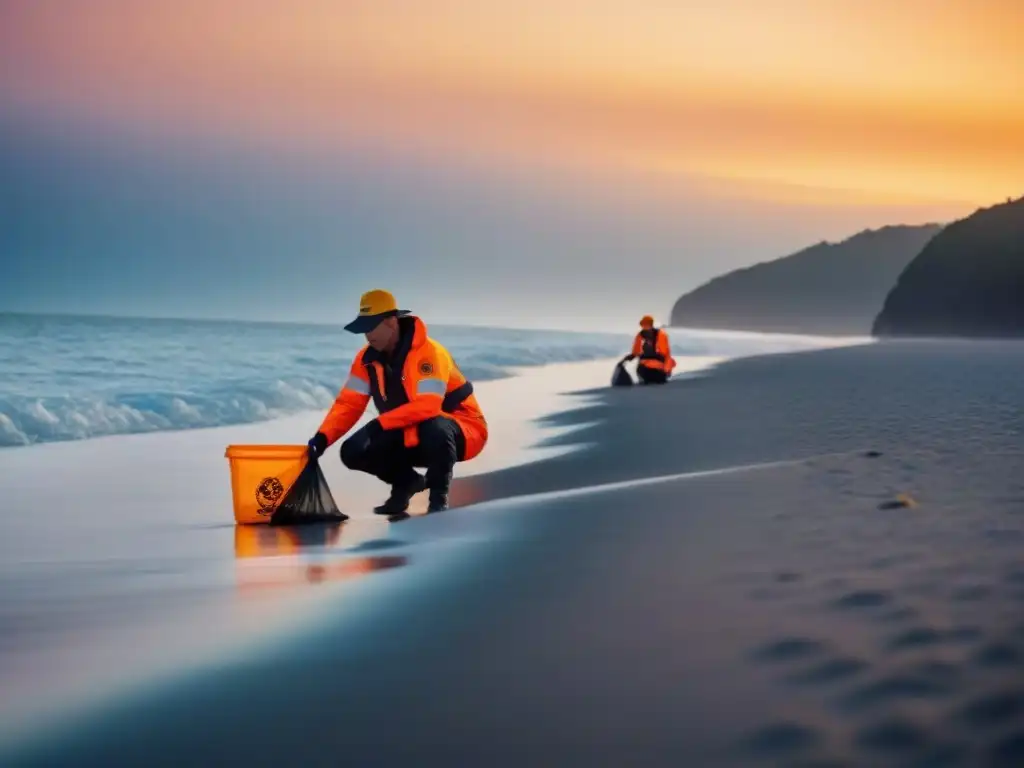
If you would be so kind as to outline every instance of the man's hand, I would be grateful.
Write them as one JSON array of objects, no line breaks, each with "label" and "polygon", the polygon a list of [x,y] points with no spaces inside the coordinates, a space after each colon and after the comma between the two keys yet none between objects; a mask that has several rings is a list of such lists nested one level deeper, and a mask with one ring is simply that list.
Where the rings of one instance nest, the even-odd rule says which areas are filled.
[{"label": "man's hand", "polygon": [[635,357],[636,356],[632,354],[628,354],[622,358],[621,363],[626,363],[632,361]]},{"label": "man's hand", "polygon": [[308,452],[311,459],[316,460],[325,452],[328,444],[327,438],[322,432],[317,432],[308,442]]}]

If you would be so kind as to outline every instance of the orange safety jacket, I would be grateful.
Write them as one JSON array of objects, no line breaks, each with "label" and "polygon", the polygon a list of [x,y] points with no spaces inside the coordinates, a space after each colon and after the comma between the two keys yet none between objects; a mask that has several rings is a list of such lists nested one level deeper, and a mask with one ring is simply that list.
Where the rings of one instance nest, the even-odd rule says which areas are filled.
[{"label": "orange safety jacket", "polygon": [[415,315],[399,318],[400,334],[398,345],[391,356],[385,356],[366,344],[358,353],[352,363],[348,378],[325,417],[318,431],[322,432],[330,445],[347,433],[360,419],[372,398],[383,430],[403,429],[405,447],[418,445],[418,423],[439,415],[454,419],[465,436],[465,454],[460,460],[472,459],[484,449],[488,435],[487,424],[473,391],[473,385],[460,371],[446,348],[428,336],[425,323]]},{"label": "orange safety jacket", "polygon": [[667,334],[661,329],[651,328],[640,331],[635,338],[631,354],[638,359],[638,364],[646,367],[671,373],[677,362],[672,358]]}]

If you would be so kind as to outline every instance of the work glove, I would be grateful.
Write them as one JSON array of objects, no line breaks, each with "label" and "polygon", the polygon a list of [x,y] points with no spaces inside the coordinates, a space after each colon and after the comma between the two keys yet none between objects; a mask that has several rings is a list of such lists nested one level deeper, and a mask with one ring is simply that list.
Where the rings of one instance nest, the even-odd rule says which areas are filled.
[{"label": "work glove", "polygon": [[326,450],[328,446],[328,441],[326,436],[322,432],[318,432],[307,442],[309,457],[314,460],[318,459]]}]

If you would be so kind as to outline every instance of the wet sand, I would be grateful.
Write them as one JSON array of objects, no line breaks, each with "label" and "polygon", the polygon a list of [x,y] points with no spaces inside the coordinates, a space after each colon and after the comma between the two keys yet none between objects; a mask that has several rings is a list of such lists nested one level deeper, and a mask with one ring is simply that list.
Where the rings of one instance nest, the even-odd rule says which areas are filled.
[{"label": "wet sand", "polygon": [[1024,749],[1024,344],[901,342],[735,361],[667,386],[593,392],[594,404],[551,419],[551,424],[578,428],[552,443],[584,441],[586,449],[500,471],[458,479],[458,500],[472,505],[395,524],[382,536],[355,544],[354,557],[405,558],[414,568],[382,568],[371,578],[326,586],[318,620],[305,620],[290,636],[211,661],[81,714],[0,760],[5,765],[692,765],[697,766],[1022,765]]},{"label": "wet sand", "polygon": [[[112,437],[0,451],[2,486],[0,553],[0,743],[63,712],[70,713],[165,678],[208,659],[240,654],[243,643],[271,642],[316,618],[326,586],[340,591],[362,576],[407,565],[407,557],[357,549],[362,542],[388,537],[389,523],[370,512],[387,495],[387,488],[373,477],[344,471],[334,448],[321,462],[336,502],[352,518],[342,526],[274,530],[261,526],[234,526],[225,445],[236,443],[301,443],[314,431],[323,413],[312,412],[270,422],[232,427]],[[586,403],[588,399],[562,396],[568,382],[606,383],[611,363],[602,361],[523,369],[519,377],[479,384],[478,395],[490,416],[492,443],[477,461],[458,467],[460,477],[565,453],[566,447],[532,448],[540,434],[531,416]],[[413,513],[425,512],[425,493],[412,504]],[[690,359],[686,364],[700,366],[706,360]]]}]

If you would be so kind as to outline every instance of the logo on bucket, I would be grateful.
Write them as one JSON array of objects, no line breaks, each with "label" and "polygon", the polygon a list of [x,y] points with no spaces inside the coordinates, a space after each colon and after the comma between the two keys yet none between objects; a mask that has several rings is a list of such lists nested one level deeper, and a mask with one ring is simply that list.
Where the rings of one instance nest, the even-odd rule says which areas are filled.
[{"label": "logo on bucket", "polygon": [[277,477],[267,477],[262,480],[257,487],[255,493],[257,502],[260,507],[259,514],[266,515],[272,514],[277,504],[284,492],[284,486]]}]

